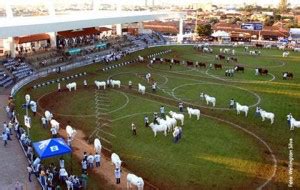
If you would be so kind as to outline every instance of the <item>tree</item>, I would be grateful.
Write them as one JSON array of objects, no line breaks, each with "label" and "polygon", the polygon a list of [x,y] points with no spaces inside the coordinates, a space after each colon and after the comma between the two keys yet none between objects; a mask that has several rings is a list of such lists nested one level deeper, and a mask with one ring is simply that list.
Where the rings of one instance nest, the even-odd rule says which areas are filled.
[{"label": "tree", "polygon": [[275,21],[277,21],[281,20],[281,15],[278,14],[274,16]]},{"label": "tree", "polygon": [[265,21],[265,23],[264,21],[265,26],[272,26],[274,23],[275,22],[273,17],[268,17]]},{"label": "tree", "polygon": [[214,24],[218,23],[220,21],[216,18],[211,18],[209,21],[209,23]]},{"label": "tree", "polygon": [[212,29],[210,24],[206,24],[204,25],[199,25],[197,28],[197,32],[199,36],[210,36],[212,33]]},{"label": "tree", "polygon": [[281,13],[285,13],[286,12],[288,7],[287,0],[280,0],[279,7],[279,9]]}]

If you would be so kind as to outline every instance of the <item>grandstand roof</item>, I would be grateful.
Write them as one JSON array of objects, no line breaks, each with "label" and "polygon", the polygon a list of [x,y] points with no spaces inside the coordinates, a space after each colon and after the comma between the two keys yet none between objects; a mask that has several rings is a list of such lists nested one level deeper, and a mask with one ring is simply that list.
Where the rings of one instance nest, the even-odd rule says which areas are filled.
[{"label": "grandstand roof", "polygon": [[0,38],[4,38],[11,37],[28,35],[44,33],[51,32],[56,32],[77,29],[95,27],[108,25],[130,23],[134,22],[138,22],[150,20],[160,20],[170,18],[178,18],[183,16],[183,14],[179,13],[158,12],[140,11],[100,11],[96,12],[90,11],[86,11],[88,12],[77,13],[73,15],[64,15],[46,16],[30,17],[0,18]]}]

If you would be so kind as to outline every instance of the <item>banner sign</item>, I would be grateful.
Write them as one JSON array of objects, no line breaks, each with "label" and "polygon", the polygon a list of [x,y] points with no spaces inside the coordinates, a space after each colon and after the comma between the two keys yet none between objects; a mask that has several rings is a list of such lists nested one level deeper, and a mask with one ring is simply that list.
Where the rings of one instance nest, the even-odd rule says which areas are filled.
[{"label": "banner sign", "polygon": [[244,23],[241,25],[241,29],[250,30],[262,30],[263,28],[263,24],[261,23]]}]

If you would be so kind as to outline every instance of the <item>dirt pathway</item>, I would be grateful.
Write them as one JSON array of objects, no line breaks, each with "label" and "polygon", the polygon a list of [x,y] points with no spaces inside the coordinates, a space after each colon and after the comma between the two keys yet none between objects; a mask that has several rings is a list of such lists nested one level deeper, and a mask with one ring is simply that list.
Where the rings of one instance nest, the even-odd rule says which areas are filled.
[{"label": "dirt pathway", "polygon": [[[93,172],[97,175],[101,175],[109,184],[114,185],[115,189],[126,189],[127,187],[127,180],[126,178],[128,173],[126,169],[122,168],[121,180],[121,184],[116,184],[114,173],[115,166],[111,163],[110,159],[108,159],[102,152],[101,154],[101,166],[98,168],[94,167]],[[85,152],[94,154],[95,153],[93,145],[88,144],[86,140],[85,134],[82,131],[78,130],[74,140],[72,141],[73,155],[75,155],[78,159],[82,160],[84,151]],[[65,130],[61,129],[59,134],[66,139],[67,135]]]}]

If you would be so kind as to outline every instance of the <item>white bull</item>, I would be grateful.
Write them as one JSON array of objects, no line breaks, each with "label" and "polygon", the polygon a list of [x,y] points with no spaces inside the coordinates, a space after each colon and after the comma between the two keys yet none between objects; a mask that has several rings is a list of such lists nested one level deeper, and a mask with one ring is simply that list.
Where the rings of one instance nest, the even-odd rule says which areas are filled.
[{"label": "white bull", "polygon": [[290,119],[290,130],[294,130],[295,126],[297,128],[300,128],[300,121],[295,120],[292,116]]},{"label": "white bull", "polygon": [[177,124],[177,120],[174,118],[170,117],[167,115],[166,114],[166,119],[171,125],[172,129],[174,129],[175,128]]},{"label": "white bull", "polygon": [[66,127],[66,131],[68,135],[68,137],[69,137],[73,140],[77,132],[75,132],[77,131],[70,126],[68,124]]},{"label": "white bull", "polygon": [[112,80],[111,78],[110,83],[110,85],[114,88],[115,85],[118,86],[119,89],[121,85],[121,81],[119,80]]},{"label": "white bull", "polygon": [[97,86],[98,90],[99,90],[102,86],[105,91],[106,87],[106,82],[104,81],[95,81],[95,85]]},{"label": "white bull", "polygon": [[204,98],[208,106],[209,104],[210,102],[213,106],[214,108],[216,104],[216,98],[203,93],[201,93],[200,96],[202,98]]},{"label": "white bull", "polygon": [[146,87],[142,85],[139,83],[138,86],[138,92],[142,94],[145,94]]},{"label": "white bull", "polygon": [[55,128],[58,132],[59,130],[59,124],[60,126],[59,122],[55,121],[57,120],[52,119],[50,122],[51,128]]},{"label": "white bull", "polygon": [[73,82],[68,84],[67,83],[66,88],[71,92],[74,87],[74,90],[76,90],[77,86],[76,82]]},{"label": "white bull", "polygon": [[200,118],[200,110],[199,109],[195,109],[188,107],[187,108],[187,109],[190,119],[192,115],[193,115],[197,116],[197,120],[201,119]]},{"label": "white bull", "polygon": [[164,135],[167,136],[167,132],[168,128],[166,123],[159,124],[159,125],[153,123],[149,123],[151,124],[149,125],[152,130],[154,134],[154,138],[155,136],[156,138],[157,132],[164,132]]},{"label": "white bull", "polygon": [[100,154],[101,152],[102,146],[100,141],[97,137],[94,141],[94,144],[95,152]]},{"label": "white bull", "polygon": [[46,110],[45,113],[45,117],[47,122],[48,122],[53,118],[53,114],[50,112]]},{"label": "white bull", "polygon": [[181,125],[184,125],[184,115],[183,114],[179,114],[175,112],[171,111],[169,113],[171,116],[172,117],[176,119],[177,120],[181,121]]},{"label": "white bull", "polygon": [[265,110],[260,109],[260,111],[259,111],[262,118],[262,121],[266,120],[264,119],[266,118],[270,120],[271,122],[271,124],[273,124],[275,116],[274,113],[270,112],[266,112]]},{"label": "white bull", "polygon": [[239,104],[237,101],[236,104],[237,115],[239,115],[242,110],[243,113],[244,111],[246,118],[248,113],[249,107],[248,106]]},{"label": "white bull", "polygon": [[290,52],[285,51],[287,52],[283,52],[282,57],[288,57],[289,53]]},{"label": "white bull", "polygon": [[121,166],[122,161],[121,161],[119,156],[115,153],[112,153],[111,158],[112,164],[116,165],[115,166],[115,168],[120,168]]},{"label": "white bull", "polygon": [[144,182],[142,178],[130,173],[127,176],[127,189],[131,189],[131,185],[135,185],[138,189],[139,190],[143,190],[144,186]]}]

